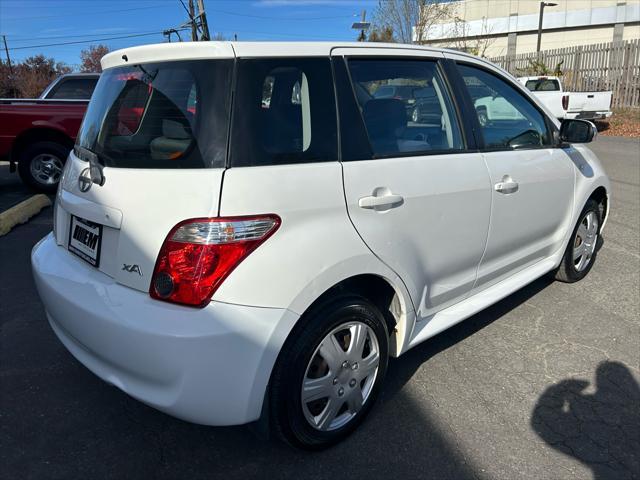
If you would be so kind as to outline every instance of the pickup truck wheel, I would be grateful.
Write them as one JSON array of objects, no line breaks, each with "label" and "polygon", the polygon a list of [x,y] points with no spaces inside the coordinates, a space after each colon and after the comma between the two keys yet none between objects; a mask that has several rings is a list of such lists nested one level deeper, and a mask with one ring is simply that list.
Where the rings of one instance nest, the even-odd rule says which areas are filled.
[{"label": "pickup truck wheel", "polygon": [[272,375],[269,396],[271,424],[280,438],[293,446],[316,450],[326,448],[338,442],[356,428],[373,405],[386,372],[388,355],[388,335],[385,320],[379,310],[366,299],[355,295],[345,295],[330,300],[307,314],[300,320],[301,324],[290,336],[280,354]]},{"label": "pickup truck wheel", "polygon": [[43,141],[34,143],[23,150],[19,157],[18,164],[18,168],[19,174],[24,183],[36,190],[48,193],[54,193],[56,190],[61,177],[65,161],[69,153],[69,149],[59,143]]}]

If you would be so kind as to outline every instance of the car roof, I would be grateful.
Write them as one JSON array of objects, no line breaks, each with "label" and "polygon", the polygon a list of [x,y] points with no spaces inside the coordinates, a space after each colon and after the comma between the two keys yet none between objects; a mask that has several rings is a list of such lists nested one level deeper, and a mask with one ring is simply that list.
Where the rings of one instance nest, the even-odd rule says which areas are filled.
[{"label": "car roof", "polygon": [[[441,53],[449,50],[415,45],[391,43],[345,42],[228,42],[208,41],[206,42],[181,42],[154,44],[127,48],[111,52],[103,57],[101,62],[104,69],[131,64],[165,61],[244,57],[329,56],[334,48],[371,48],[395,50],[414,50]],[[459,55],[472,56],[456,51]]]},{"label": "car roof", "polygon": [[70,78],[74,77],[83,78],[99,78],[100,74],[101,73],[87,72],[71,72],[73,73],[64,74],[57,78],[63,79],[61,78]]}]

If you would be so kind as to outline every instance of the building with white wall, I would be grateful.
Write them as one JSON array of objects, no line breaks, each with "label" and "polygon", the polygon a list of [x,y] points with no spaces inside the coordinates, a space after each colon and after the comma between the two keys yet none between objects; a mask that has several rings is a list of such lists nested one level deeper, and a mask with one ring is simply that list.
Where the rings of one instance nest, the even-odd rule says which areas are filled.
[{"label": "building with white wall", "polygon": [[[532,52],[536,50],[540,3],[538,0],[462,0],[454,2],[457,21],[449,19],[435,25],[429,29],[427,44],[438,46],[455,46],[460,43],[456,37],[463,36],[469,40],[482,43],[485,56],[491,57]],[[557,6],[548,6],[544,9],[542,42],[541,50],[599,43],[614,42],[640,38],[640,0],[552,0]]]}]

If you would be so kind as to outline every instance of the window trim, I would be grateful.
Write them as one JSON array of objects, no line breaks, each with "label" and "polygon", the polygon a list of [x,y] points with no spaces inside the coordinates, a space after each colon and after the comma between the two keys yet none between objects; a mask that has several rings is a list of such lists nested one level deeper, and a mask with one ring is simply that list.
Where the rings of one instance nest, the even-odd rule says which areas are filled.
[{"label": "window trim", "polygon": [[334,58],[329,54],[329,60],[332,82],[334,100],[336,121],[337,154],[337,160],[341,163],[343,158],[342,151],[342,140],[341,123],[340,108],[338,94],[338,87],[336,77],[335,67],[334,62]]},{"label": "window trim", "polygon": [[[437,57],[410,55],[391,55],[364,54],[360,55],[333,55],[332,58],[341,58],[344,62],[352,94],[357,103],[357,98],[354,88],[354,83],[349,66],[349,60],[371,60],[394,61],[418,61],[435,63],[437,72],[443,83],[443,87],[453,107],[453,116],[456,121],[463,145],[461,149],[446,149],[400,152],[389,154],[376,154],[373,149],[370,137],[360,107],[357,111],[367,137],[372,154],[371,158],[356,160],[343,160],[347,161],[366,161],[382,159],[440,155],[469,153],[477,150],[473,136],[469,136],[462,114],[463,110],[457,101],[455,91],[445,68],[446,59]],[[338,145],[342,150],[342,142]],[[340,151],[340,157],[342,162],[342,156]]]},{"label": "window trim", "polygon": [[[522,86],[508,78],[507,76],[501,75],[482,65],[472,62],[461,60],[455,60],[451,59],[452,65],[459,77],[458,88],[460,88],[460,93],[464,100],[465,108],[468,113],[465,117],[469,119],[477,136],[478,147],[480,152],[516,151],[531,150],[537,150],[553,148],[559,148],[557,132],[557,128],[549,117],[529,96],[530,92],[523,90]],[[491,147],[486,146],[484,135],[473,105],[473,100],[464,82],[464,77],[457,66],[462,65],[480,70],[506,83],[520,93],[523,98],[536,110],[542,115],[550,143],[544,145],[516,147],[517,148],[499,146]]]}]

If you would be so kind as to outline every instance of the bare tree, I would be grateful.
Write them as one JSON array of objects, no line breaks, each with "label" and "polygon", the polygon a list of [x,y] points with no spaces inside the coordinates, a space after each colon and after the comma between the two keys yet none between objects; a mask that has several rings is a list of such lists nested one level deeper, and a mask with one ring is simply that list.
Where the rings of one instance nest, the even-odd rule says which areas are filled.
[{"label": "bare tree", "polygon": [[471,32],[469,23],[457,15],[453,19],[453,25],[447,35],[452,41],[442,45],[485,58],[487,49],[495,42],[495,38],[491,36],[493,30],[493,26],[489,24],[488,20],[484,16],[482,19],[480,31],[476,33]]},{"label": "bare tree", "polygon": [[373,25],[374,29],[381,33],[390,28],[396,40],[402,43],[424,43],[432,33],[434,26],[445,22],[451,18],[456,8],[455,4],[447,0],[380,0],[375,10]]}]

